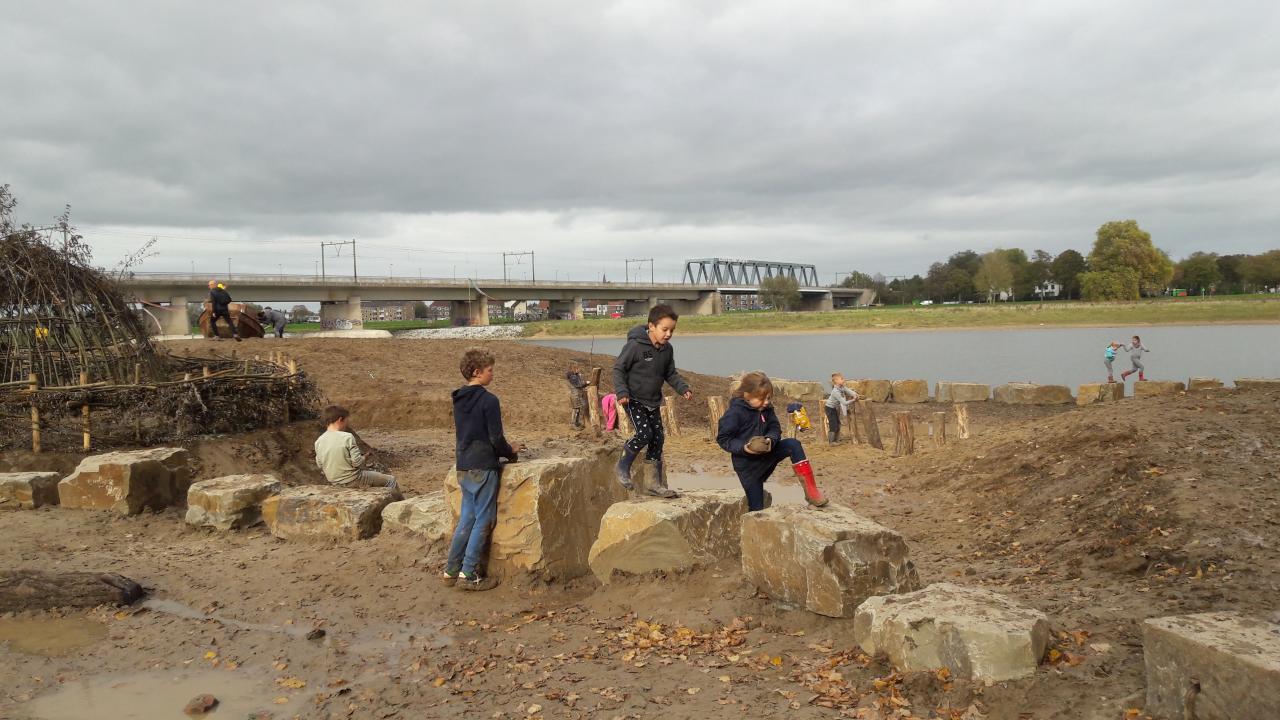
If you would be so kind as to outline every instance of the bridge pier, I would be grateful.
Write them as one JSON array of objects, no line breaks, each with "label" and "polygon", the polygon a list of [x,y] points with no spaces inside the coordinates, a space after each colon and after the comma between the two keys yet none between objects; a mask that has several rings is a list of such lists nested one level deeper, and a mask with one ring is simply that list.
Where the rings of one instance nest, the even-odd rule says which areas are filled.
[{"label": "bridge pier", "polygon": [[647,316],[650,309],[660,303],[656,296],[651,296],[643,300],[628,300],[624,301],[624,316]]},{"label": "bridge pier", "polygon": [[168,307],[162,308],[153,308],[152,312],[160,323],[160,334],[168,336],[187,336],[191,333],[187,310],[188,300],[186,296],[179,295],[171,297]]},{"label": "bridge pier", "polygon": [[322,301],[320,310],[321,326],[323,330],[342,330],[363,329],[363,316],[361,310],[361,298],[357,296],[351,296],[345,301]]},{"label": "bridge pier", "polygon": [[579,320],[583,319],[584,315],[582,307],[583,301],[583,297],[578,297],[567,301],[551,301],[549,309],[553,316],[559,317],[563,314],[568,314],[572,320]]},{"label": "bridge pier", "polygon": [[488,299],[482,296],[472,300],[450,301],[450,320],[452,326],[486,326],[490,324],[488,308]]},{"label": "bridge pier", "polygon": [[834,309],[833,295],[829,292],[816,295],[806,295],[802,296],[799,308],[800,311],[830,311]]},{"label": "bridge pier", "polygon": [[717,290],[699,291],[697,300],[673,300],[667,301],[678,314],[700,316],[721,314],[723,310],[722,294]]}]

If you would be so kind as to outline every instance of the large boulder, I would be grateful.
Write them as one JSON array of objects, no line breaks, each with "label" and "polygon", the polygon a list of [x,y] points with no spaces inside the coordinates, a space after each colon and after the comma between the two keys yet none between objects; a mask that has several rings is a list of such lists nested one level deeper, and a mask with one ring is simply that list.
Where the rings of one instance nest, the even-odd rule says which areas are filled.
[{"label": "large boulder", "polygon": [[892,389],[892,383],[888,380],[859,379],[847,381],[847,385],[869,402],[883,403],[888,402]]},{"label": "large boulder", "polygon": [[[496,576],[529,573],[548,578],[572,578],[589,573],[588,555],[600,529],[601,518],[613,503],[628,499],[628,494],[614,478],[614,469],[620,450],[616,449],[589,457],[549,458],[517,462],[504,467],[497,497],[497,518],[490,545],[488,571]],[[450,470],[445,482],[445,493],[454,521],[460,513],[461,495],[455,470]],[[633,476],[642,488],[646,463],[637,461],[633,467]]]},{"label": "large boulder", "polygon": [[1274,720],[1280,717],[1280,625],[1244,617],[1232,612],[1213,612],[1201,614],[1147,619],[1143,625],[1143,644],[1147,692],[1144,713],[1161,718],[1229,718],[1233,720]]},{"label": "large boulder", "polygon": [[919,577],[910,559],[908,546],[899,534],[853,512],[850,508],[832,504],[820,511],[797,505],[782,505],[743,515],[741,541],[742,567],[747,580],[774,599],[831,617],[849,617],[869,596],[913,591],[919,587]]},{"label": "large boulder", "polygon": [[265,499],[262,505],[262,517],[272,535],[287,540],[351,541],[370,537],[377,534],[381,527],[381,512],[388,504],[400,498],[396,491],[379,488],[354,488],[324,485],[290,487]]},{"label": "large boulder", "polygon": [[382,530],[386,532],[410,534],[424,540],[431,546],[447,544],[451,538],[454,525],[454,519],[443,491],[435,491],[426,494],[389,504],[382,510]]},{"label": "large boulder", "polygon": [[1010,404],[1035,405],[1070,404],[1073,400],[1069,387],[1060,385],[1041,385],[1030,383],[1015,382],[997,386],[993,392],[994,401]]},{"label": "large boulder", "polygon": [[1164,381],[1151,380],[1147,381],[1139,381],[1134,384],[1134,398],[1176,395],[1185,392],[1186,387],[1184,383],[1180,381]]},{"label": "large boulder", "polygon": [[990,398],[991,390],[990,386],[986,384],[963,382],[952,382],[938,381],[935,387],[935,402],[944,403],[979,402],[986,401]]},{"label": "large boulder", "polygon": [[1187,390],[1190,391],[1216,390],[1224,387],[1223,382],[1216,378],[1195,376],[1190,378],[1187,384]]},{"label": "large boulder", "polygon": [[896,403],[905,403],[909,404],[929,402],[929,389],[927,380],[913,379],[892,381],[892,400]]},{"label": "large boulder", "polygon": [[192,525],[210,527],[224,531],[252,526],[262,520],[262,504],[267,498],[280,492],[283,484],[275,477],[267,474],[245,474],[220,477],[193,483],[187,492],[187,510],[185,521]]},{"label": "large boulder", "polygon": [[1049,636],[1049,624],[1045,615],[1039,611],[1021,608],[1005,597],[985,589],[938,582],[918,592],[870,598],[857,609],[854,625],[854,640],[867,654],[885,653],[894,665],[904,671],[919,671],[947,667],[955,676],[968,679],[1000,681],[1033,675],[1045,651]]},{"label": "large boulder", "polygon": [[1234,381],[1235,386],[1240,389],[1280,390],[1280,378],[1236,378]]},{"label": "large boulder", "polygon": [[589,551],[588,562],[593,573],[604,583],[608,583],[614,573],[639,574],[656,571],[680,571],[739,556],[742,518],[748,508],[742,492],[727,490],[688,491],[673,500],[645,499],[614,503],[600,521],[599,535]]},{"label": "large boulder", "polygon": [[1075,403],[1080,406],[1097,403],[1115,402],[1124,399],[1124,383],[1086,383],[1079,386]]},{"label": "large boulder", "polygon": [[125,515],[140,514],[144,509],[161,510],[184,500],[190,484],[190,475],[187,450],[180,448],[154,448],[145,450],[114,452],[86,457],[73,473],[60,481],[58,490],[61,506],[68,508],[108,510]]},{"label": "large boulder", "polygon": [[61,475],[55,472],[20,472],[16,473],[0,473],[0,509],[31,509],[47,505],[55,505],[59,504],[58,485]]},{"label": "large boulder", "polygon": [[[791,400],[802,402],[817,402],[822,400],[825,395],[824,387],[821,383],[814,381],[802,381],[774,378],[770,378],[774,392],[774,397],[780,401]],[[731,379],[728,395],[733,397],[740,383],[740,375],[733,375]]]}]

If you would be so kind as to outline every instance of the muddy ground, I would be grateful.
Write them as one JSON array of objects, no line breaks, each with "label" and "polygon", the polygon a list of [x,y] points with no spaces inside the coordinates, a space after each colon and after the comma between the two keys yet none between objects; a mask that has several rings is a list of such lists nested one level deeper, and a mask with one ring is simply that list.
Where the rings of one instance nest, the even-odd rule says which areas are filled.
[{"label": "muddy ground", "polygon": [[[1279,621],[1280,557],[1279,394],[1228,390],[1094,407],[1023,408],[984,403],[971,409],[974,437],[898,459],[861,445],[807,443],[827,494],[907,537],[923,582],[949,581],[989,587],[1048,614],[1056,633],[1051,658],[1033,678],[989,685],[960,682],[941,673],[896,674],[882,659],[863,656],[851,642],[852,624],[781,607],[756,594],[732,562],[682,575],[621,579],[606,587],[590,577],[553,585],[531,580],[509,582],[488,593],[464,593],[438,584],[443,549],[387,534],[345,547],[280,543],[259,528],[227,534],[187,527],[178,510],[127,518],[57,508],[0,514],[0,566],[116,572],[137,579],[154,592],[144,607],[0,619],[0,712],[0,718],[181,717],[182,704],[199,692],[212,692],[225,703],[212,717],[384,718],[466,717],[917,717],[1026,719],[1134,717],[1144,695],[1140,624],[1147,616],[1229,609]],[[332,400],[350,407],[357,427],[410,495],[438,488],[453,456],[448,392],[461,383],[456,364],[465,341],[299,339],[242,343],[174,342],[177,353],[290,351]],[[536,456],[561,455],[616,439],[570,432],[563,374],[569,351],[491,341],[499,362],[492,390],[502,399],[509,437],[529,443]],[[192,443],[199,479],[234,472],[274,472],[289,483],[317,482],[309,451],[316,427],[300,421],[288,427]],[[731,480],[727,457],[708,439],[705,396],[725,391],[725,378],[692,375],[696,400],[678,403],[684,435],[668,439],[673,471]],[[0,469],[73,468],[76,455],[8,453]],[[927,416],[937,406],[878,406],[882,420],[895,408]],[[313,627],[326,630],[323,639],[305,639]]]}]

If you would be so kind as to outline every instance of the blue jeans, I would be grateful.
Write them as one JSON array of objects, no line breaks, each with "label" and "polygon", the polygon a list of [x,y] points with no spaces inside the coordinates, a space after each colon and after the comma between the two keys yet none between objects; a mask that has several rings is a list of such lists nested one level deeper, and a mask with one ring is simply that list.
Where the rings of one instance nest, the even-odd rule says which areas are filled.
[{"label": "blue jeans", "polygon": [[451,572],[460,569],[469,575],[475,573],[477,566],[485,555],[496,517],[497,504],[496,500],[500,479],[500,470],[469,470],[460,472],[458,480],[462,495],[459,520],[451,542],[446,569]]}]

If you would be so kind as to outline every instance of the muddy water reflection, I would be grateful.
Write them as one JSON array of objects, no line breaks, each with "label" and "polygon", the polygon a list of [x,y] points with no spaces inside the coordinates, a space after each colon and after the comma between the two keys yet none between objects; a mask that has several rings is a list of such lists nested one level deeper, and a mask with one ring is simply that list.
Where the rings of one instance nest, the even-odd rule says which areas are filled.
[{"label": "muddy water reflection", "polygon": [[11,651],[52,657],[66,655],[73,651],[93,644],[107,637],[107,628],[101,623],[83,616],[66,617],[36,616],[0,619],[0,645],[5,645]]},{"label": "muddy water reflection", "polygon": [[[162,718],[184,718],[183,707],[195,696],[207,693],[215,696],[220,702],[211,717],[244,718],[255,712],[271,712],[276,717],[290,717],[304,708],[302,695],[290,695],[272,686],[265,678],[269,673],[254,673],[248,667],[236,672],[198,671],[172,673],[159,671],[101,676],[66,683],[57,691],[34,700],[23,707],[29,717],[40,720],[106,720],[150,720]],[[286,698],[285,702],[277,704],[277,698]]]}]

